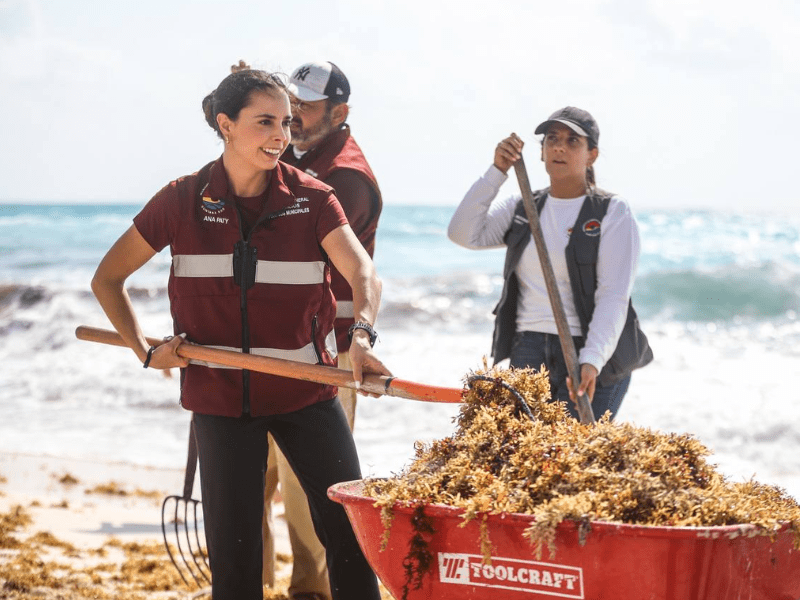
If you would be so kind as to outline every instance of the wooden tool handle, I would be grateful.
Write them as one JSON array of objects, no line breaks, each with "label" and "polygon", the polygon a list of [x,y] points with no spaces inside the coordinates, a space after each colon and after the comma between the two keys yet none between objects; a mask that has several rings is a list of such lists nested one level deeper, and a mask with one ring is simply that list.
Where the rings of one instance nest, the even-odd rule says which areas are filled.
[{"label": "wooden tool handle", "polygon": [[[341,387],[357,388],[351,372],[332,367],[261,356],[233,351],[212,348],[185,341],[178,346],[177,354],[184,358],[275,375]],[[414,400],[442,403],[461,403],[463,390],[422,384],[395,378],[364,373],[360,389],[374,393]],[[109,330],[79,325],[76,330],[76,338],[83,340],[124,347],[128,346],[117,332]],[[146,337],[147,342],[152,346],[157,346],[165,342],[160,339]]]},{"label": "wooden tool handle", "polygon": [[[523,158],[521,156],[514,166],[516,174],[523,198],[523,202],[531,231],[535,242],[555,320],[562,350],[571,380],[573,390],[576,394],[581,381],[578,357],[566,317],[553,269],[545,243],[538,215]],[[588,424],[593,424],[595,420],[588,398],[586,394],[577,397],[577,409],[581,423]]]}]

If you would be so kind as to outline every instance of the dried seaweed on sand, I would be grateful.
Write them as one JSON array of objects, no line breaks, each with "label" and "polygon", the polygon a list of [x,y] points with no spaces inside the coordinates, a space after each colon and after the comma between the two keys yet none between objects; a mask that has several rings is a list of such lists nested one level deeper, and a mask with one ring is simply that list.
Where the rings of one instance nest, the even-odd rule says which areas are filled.
[{"label": "dried seaweed on sand", "polygon": [[[533,523],[525,532],[539,558],[544,547],[554,556],[556,527],[564,520],[617,522],[640,525],[697,527],[750,524],[767,536],[789,523],[800,548],[800,505],[780,488],[754,482],[730,482],[706,459],[712,452],[691,435],[664,433],[605,418],[588,427],[568,416],[563,404],[551,402],[547,374],[529,369],[485,369],[466,378],[470,382],[453,436],[417,446],[415,461],[393,478],[366,481],[365,491],[381,508],[387,536],[395,502],[417,506],[432,503],[463,508],[465,522],[482,514],[515,513],[534,515]],[[534,417],[528,417],[510,387],[520,393]]]}]

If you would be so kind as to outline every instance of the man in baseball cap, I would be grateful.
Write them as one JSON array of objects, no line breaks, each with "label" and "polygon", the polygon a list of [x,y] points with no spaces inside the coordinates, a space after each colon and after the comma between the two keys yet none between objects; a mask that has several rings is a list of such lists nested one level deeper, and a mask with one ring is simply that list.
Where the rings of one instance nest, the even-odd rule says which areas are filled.
[{"label": "man in baseball cap", "polygon": [[286,151],[283,158],[284,162],[298,167],[315,177],[319,175],[316,169],[309,170],[309,158],[307,157],[301,162],[302,153],[315,149],[326,147],[333,140],[323,141],[336,131],[348,129],[345,123],[349,113],[350,85],[345,75],[335,64],[326,61],[303,64],[292,73],[287,86],[289,92],[293,97],[292,145]]},{"label": "man in baseball cap", "polygon": [[[374,253],[376,231],[382,207],[381,194],[375,177],[362,151],[352,136],[348,123],[350,86],[347,78],[338,66],[328,61],[308,62],[293,70],[287,86],[292,99],[292,142],[281,157],[283,161],[332,186],[354,232],[370,256]],[[294,600],[331,598],[324,550],[313,528],[306,497],[290,466],[271,441],[269,453],[277,458],[277,478],[280,482],[293,556],[293,569],[288,594]],[[340,368],[349,369],[350,328],[354,325],[352,290],[342,275],[332,266],[331,271],[331,288],[337,301],[335,328]],[[265,492],[265,545],[264,582],[274,580],[274,562],[270,562],[266,552],[270,547],[269,512],[277,481],[268,471]],[[356,399],[354,390],[340,386],[339,397],[352,431],[354,422]]]}]

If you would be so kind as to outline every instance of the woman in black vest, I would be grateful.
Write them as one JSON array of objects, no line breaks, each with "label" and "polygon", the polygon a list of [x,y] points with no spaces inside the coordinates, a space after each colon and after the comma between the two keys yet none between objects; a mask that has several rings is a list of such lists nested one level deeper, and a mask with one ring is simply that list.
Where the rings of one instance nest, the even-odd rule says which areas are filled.
[{"label": "woman in black vest", "polygon": [[[540,155],[550,179],[550,186],[534,194],[542,228],[568,322],[579,356],[581,379],[577,394],[588,394],[596,419],[609,410],[613,419],[630,384],[630,372],[652,361],[652,354],[629,301],[640,251],[638,227],[626,201],[596,188],[593,167],[598,155],[599,128],[593,117],[582,109],[567,107],[555,112],[535,129],[535,134],[544,134]],[[507,247],[503,291],[497,308],[492,353],[495,363],[510,357],[510,367],[545,367],[549,371],[552,399],[564,401],[573,416],[578,417],[567,383],[567,371],[541,267],[520,195],[496,200],[500,186],[505,182],[509,168],[520,158],[524,142],[514,133],[497,145],[493,165],[469,190],[450,221],[448,235],[453,242],[471,249]]]}]

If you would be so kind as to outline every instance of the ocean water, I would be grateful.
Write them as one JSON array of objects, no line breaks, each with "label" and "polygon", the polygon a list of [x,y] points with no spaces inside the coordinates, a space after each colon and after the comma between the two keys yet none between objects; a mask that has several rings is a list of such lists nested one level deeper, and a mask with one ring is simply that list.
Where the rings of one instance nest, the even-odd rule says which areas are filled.
[{"label": "ocean water", "polygon": [[[711,458],[728,477],[777,484],[800,499],[800,285],[800,220],[797,216],[711,212],[636,211],[644,245],[633,299],[657,359],[636,373],[618,418],[658,430],[693,433],[714,452]],[[74,331],[79,324],[110,328],[88,286],[101,256],[128,226],[139,205],[0,205],[0,450],[182,468],[185,462],[189,414],[178,406],[178,378],[143,369],[129,350],[76,340]],[[398,378],[459,388],[469,371],[479,368],[489,351],[493,309],[501,288],[502,250],[470,251],[457,247],[445,238],[452,207],[387,206],[380,221],[375,262],[385,285],[376,352]],[[390,398],[359,399],[355,434],[364,473],[379,476],[399,471],[414,455],[414,443],[444,437],[453,431],[457,407]],[[155,338],[171,333],[166,291],[170,255],[163,251],[129,280],[129,289],[145,332]]]}]

